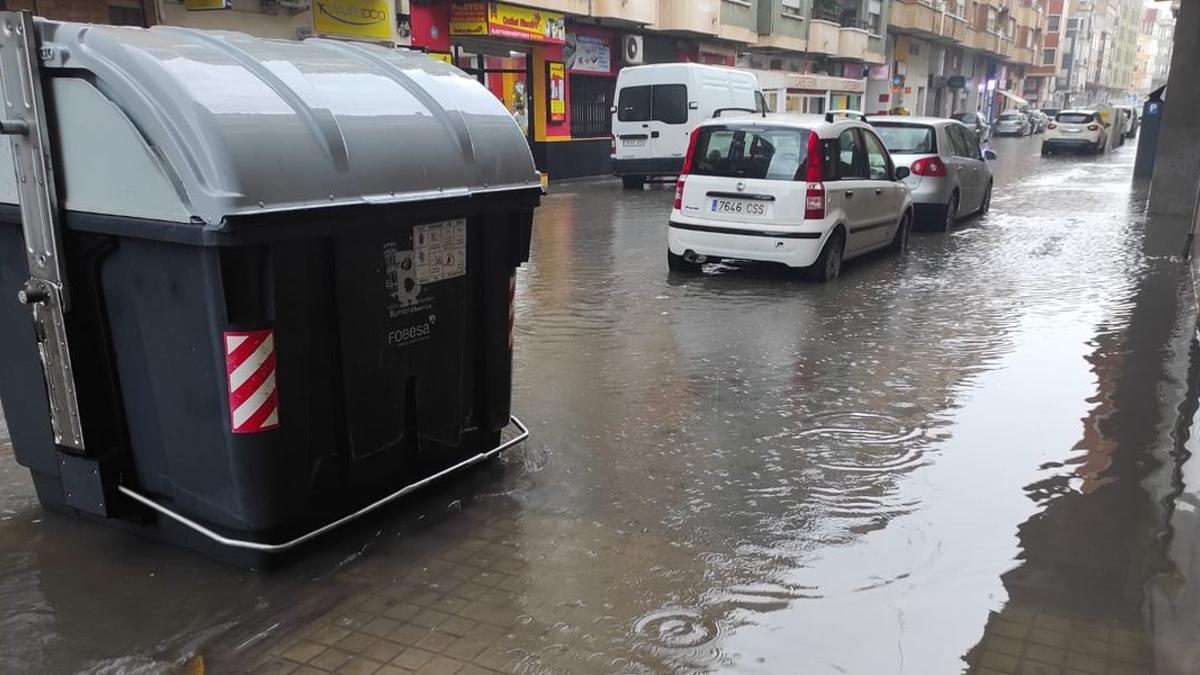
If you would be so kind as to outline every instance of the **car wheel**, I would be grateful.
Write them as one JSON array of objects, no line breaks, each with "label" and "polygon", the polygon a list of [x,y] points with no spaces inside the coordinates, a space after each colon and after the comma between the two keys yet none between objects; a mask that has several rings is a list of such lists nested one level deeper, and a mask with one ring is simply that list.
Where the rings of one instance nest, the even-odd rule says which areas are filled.
[{"label": "car wheel", "polygon": [[636,190],[642,190],[646,181],[645,177],[639,176],[622,176],[622,184],[625,189]]},{"label": "car wheel", "polygon": [[810,274],[813,279],[822,283],[832,281],[840,275],[844,254],[845,239],[843,234],[839,230],[829,237],[824,248],[815,263],[810,269]]},{"label": "car wheel", "polygon": [[890,245],[890,250],[895,253],[900,254],[907,250],[912,227],[913,215],[912,211],[908,210],[902,215],[898,226],[896,232]]},{"label": "car wheel", "polygon": [[978,212],[980,216],[986,215],[990,210],[990,204],[992,199],[993,183],[989,182],[982,202]]},{"label": "car wheel", "polygon": [[1045,143],[1041,147],[1041,156],[1048,156],[1052,154],[1051,150]]},{"label": "car wheel", "polygon": [[945,213],[943,221],[940,225],[939,229],[944,232],[951,230],[957,220],[960,201],[959,194],[956,190],[952,195],[945,208]]}]

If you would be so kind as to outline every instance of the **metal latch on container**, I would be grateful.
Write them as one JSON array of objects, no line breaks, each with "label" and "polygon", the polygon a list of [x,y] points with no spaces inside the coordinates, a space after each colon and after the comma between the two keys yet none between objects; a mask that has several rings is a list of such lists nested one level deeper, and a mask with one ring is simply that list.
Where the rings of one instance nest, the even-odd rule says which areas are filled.
[{"label": "metal latch on container", "polygon": [[84,441],[65,323],[70,300],[62,254],[63,249],[42,79],[36,29],[30,12],[0,12],[0,97],[3,107],[0,116],[0,134],[8,136],[12,147],[26,256],[30,278],[17,293],[17,300],[31,308],[46,383],[53,435],[57,445],[84,450]]}]

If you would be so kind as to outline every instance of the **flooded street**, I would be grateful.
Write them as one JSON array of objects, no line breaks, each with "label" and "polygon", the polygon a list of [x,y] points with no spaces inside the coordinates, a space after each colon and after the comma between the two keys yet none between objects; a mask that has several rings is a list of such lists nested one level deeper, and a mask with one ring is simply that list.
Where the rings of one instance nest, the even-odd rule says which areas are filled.
[{"label": "flooded street", "polygon": [[1195,297],[1180,224],[1147,220],[1145,187],[1131,183],[1133,145],[1103,155],[1039,157],[1036,138],[996,140],[996,192],[990,216],[965,220],[950,233],[918,232],[905,255],[871,255],[848,263],[840,280],[823,286],[771,267],[723,264],[696,275],[667,273],[665,248],[672,185],[628,193],[612,180],[556,184],[536,216],[532,259],[518,274],[514,408],[533,436],[495,463],[430,489],[318,544],[267,575],[242,571],[113,530],[42,513],[26,471],[13,462],[5,428],[0,425],[0,673],[314,672],[395,673],[893,673],[1182,674],[1200,672],[1200,469],[1189,459],[1200,380]]}]

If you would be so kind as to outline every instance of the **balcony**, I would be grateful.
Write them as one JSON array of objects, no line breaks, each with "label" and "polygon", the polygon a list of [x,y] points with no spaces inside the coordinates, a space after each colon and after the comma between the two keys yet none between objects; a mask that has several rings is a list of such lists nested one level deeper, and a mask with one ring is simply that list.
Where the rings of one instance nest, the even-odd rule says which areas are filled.
[{"label": "balcony", "polygon": [[670,31],[692,33],[713,36],[718,35],[720,28],[721,0],[692,0],[688,2],[678,2],[674,0],[659,0],[656,21],[652,28],[661,31]]},{"label": "balcony", "polygon": [[1013,62],[1029,66],[1035,65],[1035,52],[1032,48],[1018,47],[1014,47],[1012,50],[1012,58]]},{"label": "balcony", "polygon": [[890,23],[892,28],[899,31],[916,35],[923,38],[946,43],[964,44],[973,37],[971,30],[965,21],[957,18],[952,14],[938,10],[930,4],[908,0],[895,0],[891,5]]},{"label": "balcony", "polygon": [[837,58],[842,59],[860,61],[864,61],[868,50],[869,34],[865,29],[853,27],[840,27],[837,51]]},{"label": "balcony", "polygon": [[649,25],[657,23],[659,0],[592,0],[592,17],[624,22],[632,24]]},{"label": "balcony", "polygon": [[882,36],[870,36],[868,42],[868,48],[863,60],[868,64],[873,65],[882,65],[887,63],[885,42]]},{"label": "balcony", "polygon": [[832,56],[839,54],[839,42],[841,26],[836,22],[814,19],[810,21],[808,39],[808,52]]},{"label": "balcony", "polygon": [[581,15],[587,16],[590,3],[586,0],[533,0],[523,3],[529,6],[561,13]]}]

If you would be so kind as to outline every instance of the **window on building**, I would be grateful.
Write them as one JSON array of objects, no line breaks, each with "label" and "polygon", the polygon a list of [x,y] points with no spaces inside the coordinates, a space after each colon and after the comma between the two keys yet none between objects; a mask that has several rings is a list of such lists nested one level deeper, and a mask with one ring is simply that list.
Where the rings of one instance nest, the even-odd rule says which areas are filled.
[{"label": "window on building", "polygon": [[990,33],[997,33],[998,29],[997,25],[998,13],[997,8],[989,6],[987,11],[986,30]]},{"label": "window on building", "polygon": [[571,74],[570,81],[571,134],[573,138],[584,138],[607,137],[611,132],[611,110],[615,88],[615,82],[613,78],[589,75]]},{"label": "window on building", "polygon": [[1048,17],[1046,32],[1051,33],[1056,33],[1060,31],[1061,16],[1057,15],[1052,15]]},{"label": "window on building", "polygon": [[782,13],[787,16],[802,16],[803,9],[802,6],[802,0],[782,0]]},{"label": "window on building", "polygon": [[112,5],[108,6],[109,24],[118,25],[146,27],[145,15],[141,6],[129,5]]},{"label": "window on building", "polygon": [[1012,39],[1016,33],[1016,22],[1015,18],[1009,18],[1009,19],[1006,25],[1005,37]]},{"label": "window on building", "polygon": [[868,4],[867,19],[867,28],[871,34],[882,35],[881,12],[881,0],[869,0]]},{"label": "window on building", "polygon": [[1049,48],[1043,50],[1042,63],[1044,65],[1055,65],[1057,56],[1056,49]]}]

